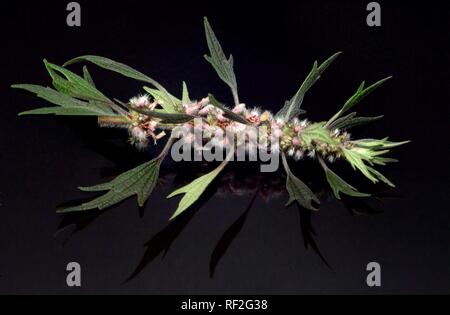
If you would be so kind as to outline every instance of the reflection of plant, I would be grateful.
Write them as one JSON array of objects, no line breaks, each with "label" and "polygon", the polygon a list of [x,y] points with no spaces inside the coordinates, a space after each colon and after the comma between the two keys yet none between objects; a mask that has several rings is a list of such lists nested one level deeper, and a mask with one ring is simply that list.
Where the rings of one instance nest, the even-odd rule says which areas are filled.
[{"label": "reflection of plant", "polygon": [[[34,109],[20,114],[48,114],[78,116],[97,116],[100,126],[126,128],[130,134],[130,142],[142,149],[148,147],[151,139],[155,143],[166,136],[166,131],[170,131],[170,136],[162,153],[154,159],[124,173],[107,183],[89,187],[79,187],[85,191],[107,191],[105,194],[89,202],[59,210],[65,212],[106,208],[136,194],[140,207],[144,204],[154,187],[159,175],[159,169],[173,142],[179,136],[175,132],[180,126],[190,131],[182,136],[184,141],[193,141],[192,120],[199,117],[204,125],[203,135],[210,140],[230,127],[238,135],[248,126],[264,128],[268,135],[264,145],[281,156],[287,175],[286,187],[290,197],[287,205],[295,202],[307,209],[315,210],[319,201],[306,184],[293,174],[288,165],[287,157],[299,160],[305,156],[319,160],[336,198],[340,198],[340,193],[358,197],[369,195],[359,192],[327,167],[326,161],[331,162],[337,159],[343,159],[373,182],[382,181],[392,186],[391,182],[372,166],[396,161],[383,156],[390,148],[407,143],[373,139],[353,140],[346,129],[376,120],[382,117],[356,117],[356,113],[345,113],[389,78],[385,78],[367,87],[362,83],[354,94],[332,118],[327,121],[312,123],[305,119],[299,121],[298,116],[304,112],[300,108],[305,94],[340,53],[336,53],[319,65],[316,61],[312,69],[294,96],[275,114],[255,108],[249,109],[239,101],[236,78],[233,69],[233,57],[226,57],[206,18],[204,24],[210,55],[205,57],[220,77],[231,89],[235,105],[231,110],[220,103],[210,94],[199,101],[191,101],[185,82],[180,100],[153,79],[130,67],[107,58],[89,55],[70,60],[62,67],[43,60],[53,82],[53,88],[27,84],[12,86],[29,91],[57,106]],[[110,99],[97,89],[86,67],[83,67],[83,78],[64,67],[70,64],[84,61],[90,62],[105,69],[151,84],[154,88],[144,87],[147,94],[132,98],[128,103]],[[234,144],[223,162],[215,169],[167,196],[183,195],[173,218],[186,210],[194,203],[234,156],[235,148]],[[225,148],[227,138],[221,143],[215,143]],[[280,140],[279,144],[272,141],[274,137]]]}]

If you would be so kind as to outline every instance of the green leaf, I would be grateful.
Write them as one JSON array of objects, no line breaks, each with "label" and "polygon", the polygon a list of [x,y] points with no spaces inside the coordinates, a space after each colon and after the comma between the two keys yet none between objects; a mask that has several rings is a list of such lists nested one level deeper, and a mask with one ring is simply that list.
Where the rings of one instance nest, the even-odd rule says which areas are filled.
[{"label": "green leaf", "polygon": [[319,66],[316,60],[314,63],[312,69],[302,84],[297,92],[290,101],[287,101],[283,107],[276,115],[283,118],[288,121],[300,114],[300,108],[306,93],[312,86],[320,77],[321,75],[342,52],[337,52],[330,57],[326,60]]},{"label": "green leaf", "polygon": [[282,154],[282,159],[285,170],[287,174],[286,188],[289,194],[289,199],[286,206],[289,206],[292,202],[297,201],[299,205],[307,209],[316,211],[319,209],[313,206],[312,201],[317,202],[315,203],[320,204],[320,202],[313,192],[311,191],[309,187],[293,174],[290,169],[284,154]]},{"label": "green leaf", "polygon": [[143,206],[148,197],[151,193],[155,186],[158,178],[161,160],[158,158],[142,164],[120,175],[111,181],[106,183],[88,187],[79,187],[80,190],[85,191],[109,191],[106,193],[90,201],[77,206],[63,208],[57,211],[59,213],[63,213],[96,209],[101,210],[118,203],[136,194],[139,206]]},{"label": "green leaf", "polygon": [[44,63],[49,73],[53,80],[53,84],[56,90],[64,94],[85,100],[93,100],[106,103],[111,103],[111,101],[104,95],[93,86],[88,81],[67,69],[48,62],[44,58]]},{"label": "green leaf", "polygon": [[178,112],[172,110],[172,105],[170,104],[174,104],[175,108],[176,109],[177,109],[181,106],[182,102],[182,101],[177,98],[169,93],[160,91],[160,90],[151,88],[146,86],[143,86],[144,90],[152,96],[163,108],[167,113],[174,113]]},{"label": "green leaf", "polygon": [[356,197],[367,197],[371,195],[369,194],[360,192],[355,188],[346,182],[336,174],[328,168],[323,160],[319,158],[320,163],[325,172],[327,181],[332,189],[334,195],[337,199],[341,199],[340,197],[340,193],[344,193],[344,194]]},{"label": "green leaf", "polygon": [[165,94],[169,101],[165,106],[166,111],[171,112],[175,112],[176,105],[171,101],[170,95],[167,91],[163,86],[153,79],[134,69],[122,63],[117,62],[108,58],[98,56],[90,55],[85,55],[74,58],[66,62],[64,66],[84,61],[87,61],[105,69],[115,72],[127,77],[137,80],[149,83]]},{"label": "green leaf", "polygon": [[370,156],[365,156],[351,149],[347,149],[343,148],[342,151],[346,160],[349,162],[353,169],[358,169],[360,172],[374,183],[378,182],[377,178],[373,176],[371,172],[368,169],[363,160],[366,159],[366,160],[370,160]]},{"label": "green leaf", "polygon": [[375,169],[369,166],[367,166],[367,169],[375,176],[380,180],[388,185],[392,187],[395,187],[395,185],[388,179],[378,171]]},{"label": "green leaf", "polygon": [[182,113],[168,113],[160,111],[155,110],[151,110],[153,111],[128,106],[130,109],[137,112],[150,117],[161,119],[161,123],[174,124],[184,123],[196,118],[193,116]]},{"label": "green leaf", "polygon": [[224,112],[224,117],[237,122],[248,125],[250,124],[245,118],[233,112],[233,111],[226,107],[222,104],[211,94],[208,95],[210,104],[218,108]]},{"label": "green leaf", "polygon": [[227,59],[218,40],[215,35],[206,17],[205,16],[204,23],[205,33],[209,50],[210,52],[210,56],[204,55],[205,59],[211,64],[217,73],[220,78],[229,86],[232,92],[235,104],[235,105],[239,105],[239,99],[236,79],[233,68],[233,59],[232,55]]},{"label": "green leaf", "polygon": [[347,119],[343,119],[353,114],[357,114],[355,112],[344,117],[342,117],[336,120],[333,124],[328,127],[331,129],[339,129],[343,130],[351,128],[360,125],[372,122],[380,119],[384,117],[383,115],[372,117],[352,117]]},{"label": "green leaf", "polygon": [[88,82],[94,87],[95,87],[95,84],[88,70],[87,66],[83,66],[83,78]]},{"label": "green leaf", "polygon": [[409,140],[407,141],[397,142],[389,141],[385,138],[380,140],[376,139],[367,139],[353,140],[352,143],[357,145],[357,146],[365,148],[378,149],[385,149],[392,148],[406,144],[410,142]]},{"label": "green leaf", "polygon": [[335,146],[339,144],[338,140],[331,137],[330,132],[327,128],[324,127],[324,122],[320,122],[318,123],[314,123],[308,126],[302,131],[301,135],[301,139],[305,142],[306,146],[310,146],[313,140],[320,141],[330,145]]},{"label": "green leaf", "polygon": [[196,179],[187,185],[180,188],[176,190],[167,196],[167,198],[171,198],[175,196],[181,194],[185,194],[180,201],[176,210],[169,220],[171,220],[179,215],[191,206],[194,202],[198,200],[201,195],[227,164],[234,153],[232,150],[228,155],[225,161],[222,162],[217,168],[210,172]]},{"label": "green leaf", "polygon": [[188,91],[187,86],[185,81],[183,81],[182,98],[182,104],[190,104],[191,102],[191,100],[190,100]]},{"label": "green leaf", "polygon": [[365,89],[365,84],[364,80],[360,85],[355,94],[350,97],[344,104],[342,108],[327,122],[326,126],[328,126],[334,121],[338,118],[344,113],[354,106],[367,96],[383,83],[392,78],[392,76],[390,76],[385,78],[378,81]]},{"label": "green leaf", "polygon": [[50,88],[37,85],[25,84],[19,84],[15,85],[12,85],[12,88],[22,89],[36,94],[40,98],[41,98],[60,107],[47,107],[35,109],[19,113],[19,115],[40,114],[71,115],[79,115],[102,116],[109,116],[118,115],[111,109],[103,104],[89,103],[69,96],[54,90]]}]

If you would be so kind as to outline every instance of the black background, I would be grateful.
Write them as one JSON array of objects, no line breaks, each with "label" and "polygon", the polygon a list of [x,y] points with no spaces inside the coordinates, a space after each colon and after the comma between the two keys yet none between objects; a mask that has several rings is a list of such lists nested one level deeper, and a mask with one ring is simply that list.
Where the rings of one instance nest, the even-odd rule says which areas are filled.
[{"label": "black background", "polygon": [[[139,1],[107,2],[81,1],[82,27],[70,28],[65,24],[67,2],[3,2],[0,7],[2,48],[1,76],[0,197],[0,293],[178,293],[205,294],[394,293],[450,293],[450,287],[448,125],[448,46],[448,9],[440,4],[381,1],[383,26],[374,29],[366,25],[366,1],[179,1]],[[257,197],[238,234],[218,263],[213,278],[209,274],[211,254],[222,235],[244,212],[253,194],[212,194],[198,211],[193,210],[169,226],[168,220],[178,200],[165,201],[165,196],[181,184],[182,178],[173,183],[170,173],[180,173],[188,178],[199,166],[167,164],[163,174],[169,174],[165,183],[157,188],[144,209],[138,210],[132,198],[105,212],[65,217],[55,214],[56,206],[71,199],[87,197],[76,190],[76,186],[95,184],[134,166],[149,155],[135,153],[122,133],[97,129],[91,119],[59,119],[43,117],[16,117],[18,112],[45,104],[26,94],[8,88],[13,83],[51,84],[42,63],[43,58],[58,64],[81,54],[102,55],[128,64],[156,79],[175,95],[181,93],[181,80],[187,81],[191,96],[200,98],[212,91],[221,100],[232,102],[229,92],[202,56],[207,51],[202,24],[202,16],[207,15],[226,53],[233,53],[241,98],[245,103],[275,110],[294,94],[315,59],[323,60],[340,49],[344,53],[307,94],[303,107],[312,121],[328,119],[354,91],[362,80],[372,82],[388,75],[395,77],[357,107],[358,112],[364,116],[385,114],[382,121],[356,131],[360,137],[390,137],[394,140],[411,139],[411,143],[394,150],[393,156],[400,159],[400,163],[386,167],[384,173],[398,185],[393,197],[375,203],[376,215],[352,215],[343,204],[323,194],[321,211],[311,214],[302,212],[302,229],[297,208],[284,209],[285,194],[267,200]],[[141,84],[90,66],[94,79],[106,95],[126,99],[140,92]],[[82,288],[67,288],[65,265],[75,260],[82,265]],[[382,288],[368,288],[365,281],[367,262],[378,261],[382,267]],[[333,168],[362,190],[371,186],[341,163]],[[147,247],[153,259],[131,282],[122,283],[138,265]],[[332,269],[328,268],[314,249],[315,243]],[[307,164],[314,177],[323,177],[321,171]],[[310,221],[316,235],[308,233]],[[271,176],[271,181],[283,175],[278,173]],[[163,259],[161,252],[170,247]]]}]

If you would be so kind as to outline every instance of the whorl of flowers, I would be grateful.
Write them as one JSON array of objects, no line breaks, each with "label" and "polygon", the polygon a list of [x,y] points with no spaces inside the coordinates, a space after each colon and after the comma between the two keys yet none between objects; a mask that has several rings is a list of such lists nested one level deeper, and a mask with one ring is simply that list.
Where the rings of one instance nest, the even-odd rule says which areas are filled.
[{"label": "whorl of flowers", "polygon": [[[217,168],[170,194],[168,198],[184,194],[172,218],[177,216],[193,204],[229,162],[233,160],[238,148],[244,146],[248,151],[266,149],[276,156],[281,156],[286,175],[286,188],[289,195],[288,205],[294,202],[307,209],[316,210],[319,201],[306,184],[293,174],[287,160],[288,156],[296,161],[306,157],[318,160],[335,197],[339,199],[341,194],[357,197],[369,196],[369,194],[360,192],[341,178],[326,165],[338,159],[344,160],[374,183],[381,181],[393,186],[391,182],[373,167],[396,161],[383,156],[391,149],[407,142],[392,142],[387,139],[352,139],[347,130],[352,127],[377,120],[382,117],[358,117],[355,112],[347,113],[352,107],[391,77],[381,80],[367,87],[363,81],[357,90],[334,116],[325,121],[311,122],[301,116],[304,112],[301,107],[306,93],[338,56],[339,52],[333,55],[320,64],[316,62],[295,95],[276,113],[247,106],[239,100],[233,57],[226,57],[206,18],[204,24],[210,55],[204,55],[219,76],[231,89],[234,105],[230,108],[217,101],[212,94],[197,101],[191,100],[184,81],[181,100],[174,96],[155,80],[128,66],[104,57],[88,55],[74,58],[61,67],[43,60],[53,82],[54,89],[26,83],[12,86],[27,90],[58,106],[34,109],[20,114],[46,114],[84,116],[97,116],[100,126],[126,128],[130,136],[130,142],[141,150],[163,139],[168,139],[164,148],[157,157],[126,172],[109,182],[94,186],[79,188],[85,191],[107,191],[103,195],[81,205],[60,210],[64,212],[106,208],[136,194],[140,207],[144,204],[151,193],[159,176],[160,165],[177,140],[191,145],[199,140],[202,144],[210,142],[218,149],[229,149],[225,159]],[[83,78],[65,68],[70,64],[86,61],[124,76],[151,84],[155,88],[143,87],[147,94],[134,97],[125,103],[115,99],[111,100],[97,89],[86,67],[83,68]],[[256,136],[242,137],[249,129],[261,131]],[[200,121],[201,140],[195,136]]]}]

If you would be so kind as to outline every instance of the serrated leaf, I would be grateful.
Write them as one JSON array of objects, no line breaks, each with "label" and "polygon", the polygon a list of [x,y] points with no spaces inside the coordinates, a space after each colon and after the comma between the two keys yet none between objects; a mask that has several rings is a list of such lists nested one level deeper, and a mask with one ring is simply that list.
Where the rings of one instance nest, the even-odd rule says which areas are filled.
[{"label": "serrated leaf", "polygon": [[47,70],[52,78],[55,89],[62,93],[81,99],[86,100],[93,100],[108,103],[112,102],[104,95],[88,82],[88,81],[67,69],[51,63],[44,59],[44,63]]},{"label": "serrated leaf", "polygon": [[108,58],[92,55],[86,55],[84,56],[79,56],[68,61],[63,65],[66,66],[75,63],[86,61],[90,62],[100,67],[120,74],[127,77],[152,84],[154,86],[168,97],[169,101],[165,106],[166,111],[171,112],[175,112],[176,107],[172,100],[171,101],[170,95],[166,89],[160,84],[155,80],[132,68],[122,63],[117,62]]},{"label": "serrated leaf", "polygon": [[104,191],[108,190],[108,192],[90,201],[77,206],[63,208],[57,211],[59,213],[64,213],[78,211],[84,211],[93,209],[97,209],[101,210],[118,203],[134,195],[137,195],[138,205],[142,207],[154,188],[158,178],[161,159],[155,159],[142,164],[120,175],[111,181],[106,183],[88,187],[79,187],[80,190],[85,191]]},{"label": "serrated leaf", "polygon": [[182,84],[183,85],[182,92],[182,104],[190,104],[191,102],[190,97],[189,99],[189,94],[186,83],[184,80]]},{"label": "serrated leaf", "polygon": [[233,59],[232,55],[227,59],[218,40],[215,35],[206,17],[205,16],[204,23],[205,33],[209,50],[210,52],[210,56],[204,55],[205,59],[211,64],[217,73],[220,78],[229,86],[232,92],[235,104],[235,105],[239,105],[239,101],[237,85],[236,79],[233,68]]},{"label": "serrated leaf", "polygon": [[360,192],[355,188],[346,182],[340,177],[335,173],[328,168],[323,160],[319,158],[319,161],[326,174],[326,178],[332,190],[334,195],[337,199],[341,199],[340,197],[340,193],[344,193],[344,194],[356,197],[367,197],[371,195],[369,194]]},{"label": "serrated leaf", "polygon": [[365,82],[363,81],[358,88],[354,95],[353,95],[346,101],[341,109],[329,120],[328,121],[326,125],[328,126],[343,114],[358,103],[372,92],[383,83],[392,78],[392,76],[389,76],[376,82],[370,86],[366,88],[365,87]]},{"label": "serrated leaf", "polygon": [[150,117],[157,118],[161,120],[160,122],[162,123],[171,124],[178,124],[187,122],[195,118],[194,116],[189,115],[182,113],[167,113],[162,111],[154,110],[147,110],[128,106],[130,109],[137,112]]},{"label": "serrated leaf", "polygon": [[218,108],[224,112],[223,116],[231,120],[244,124],[249,125],[250,123],[243,117],[235,113],[217,100],[212,94],[208,94],[210,104],[217,108]]},{"label": "serrated leaf", "polygon": [[181,194],[185,194],[180,201],[176,210],[169,220],[171,220],[179,215],[191,206],[194,202],[198,200],[205,190],[223,169],[227,164],[230,158],[234,153],[230,152],[227,157],[227,159],[220,164],[217,168],[210,172],[196,179],[187,185],[180,188],[176,190],[167,196],[167,198],[171,198],[175,196]]},{"label": "serrated leaf", "polygon": [[54,90],[50,88],[37,85],[25,84],[19,84],[15,85],[12,85],[12,88],[22,89],[36,94],[40,98],[41,98],[60,107],[47,107],[35,109],[19,113],[19,115],[40,114],[70,115],[79,115],[102,116],[111,116],[118,115],[111,109],[103,104],[97,105],[94,103],[90,103],[77,99]]},{"label": "serrated leaf", "polygon": [[319,66],[316,60],[314,63],[312,69],[302,84],[297,92],[290,101],[287,101],[283,107],[276,115],[283,118],[288,121],[300,114],[300,108],[302,104],[305,94],[320,77],[321,75],[342,52],[337,52],[330,57],[326,60]]},{"label": "serrated leaf", "polygon": [[319,210],[312,204],[312,200],[318,204],[321,202],[318,199],[308,186],[293,174],[290,169],[284,154],[282,154],[282,159],[285,170],[287,174],[286,187],[289,194],[289,199],[286,205],[287,207],[295,201],[296,201],[304,208],[316,211]]}]

